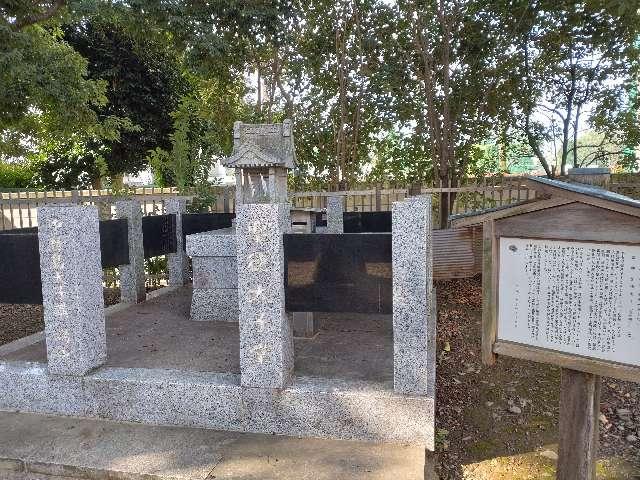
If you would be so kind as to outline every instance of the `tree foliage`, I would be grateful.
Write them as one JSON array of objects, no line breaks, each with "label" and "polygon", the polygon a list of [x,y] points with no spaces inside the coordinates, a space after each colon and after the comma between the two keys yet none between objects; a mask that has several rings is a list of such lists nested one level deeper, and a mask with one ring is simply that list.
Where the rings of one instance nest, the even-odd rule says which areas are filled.
[{"label": "tree foliage", "polygon": [[150,40],[134,39],[116,24],[93,21],[74,24],[65,28],[65,40],[88,61],[89,78],[106,82],[106,93],[107,101],[104,106],[94,107],[98,118],[127,118],[133,128],[124,129],[116,139],[98,139],[91,142],[93,148],[100,148],[109,174],[114,176],[126,173],[136,174],[147,165],[145,159],[148,151],[155,148],[169,148],[169,135],[173,129],[171,114],[178,106],[180,99],[188,90],[187,82],[183,78],[179,62],[174,52],[168,50],[161,44]]},{"label": "tree foliage", "polygon": [[[526,135],[532,149],[548,175],[565,174],[568,166],[580,166],[580,148],[594,148],[577,142],[580,135],[590,129],[598,131],[604,143],[620,144],[622,150],[625,145],[639,145],[640,131],[636,116],[638,104],[631,94],[640,74],[640,60],[637,41],[640,36],[640,15],[637,1],[617,1],[593,0],[584,2],[539,0],[534,2],[524,2],[520,9],[526,26],[514,40],[514,57],[518,59],[518,88],[522,94],[515,97],[516,119]],[[554,148],[544,149],[544,143]]]},{"label": "tree foliage", "polygon": [[[294,121],[298,166],[294,187],[345,188],[362,180],[403,182],[432,181],[455,187],[470,175],[506,172],[518,159],[536,157],[549,176],[565,172],[568,166],[608,162],[633,168],[640,135],[637,119],[638,98],[633,89],[639,76],[638,41],[640,34],[638,0],[496,0],[488,3],[477,0],[269,0],[182,2],[147,0],[50,0],[21,2],[10,0],[0,8],[4,21],[0,33],[8,40],[0,58],[6,66],[0,80],[9,93],[2,100],[2,152],[16,154],[37,145],[38,156],[52,164],[46,182],[85,170],[88,176],[138,171],[150,157],[160,180],[186,186],[201,181],[213,161],[230,152],[232,121],[276,122],[290,116]],[[441,225],[446,223],[449,207],[443,203]],[[455,200],[454,194],[440,200]]]},{"label": "tree foliage", "polygon": [[101,132],[101,127],[93,107],[104,106],[107,101],[105,94],[105,82],[87,78],[87,61],[76,51],[62,40],[62,31],[56,27],[45,28],[38,25],[32,25],[16,31],[6,23],[0,26],[0,122],[0,156],[18,156],[24,154],[30,140],[45,135],[64,138],[81,131]]}]

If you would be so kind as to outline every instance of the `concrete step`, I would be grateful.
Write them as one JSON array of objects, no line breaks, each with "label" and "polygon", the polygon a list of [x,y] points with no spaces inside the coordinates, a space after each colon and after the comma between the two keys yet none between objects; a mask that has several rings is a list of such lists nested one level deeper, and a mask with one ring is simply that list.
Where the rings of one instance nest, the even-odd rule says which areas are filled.
[{"label": "concrete step", "polygon": [[163,427],[0,411],[0,480],[219,480],[223,479],[246,480],[325,480],[388,479],[416,480],[423,479],[424,449],[416,446],[296,438],[271,435],[247,434],[190,428]]}]

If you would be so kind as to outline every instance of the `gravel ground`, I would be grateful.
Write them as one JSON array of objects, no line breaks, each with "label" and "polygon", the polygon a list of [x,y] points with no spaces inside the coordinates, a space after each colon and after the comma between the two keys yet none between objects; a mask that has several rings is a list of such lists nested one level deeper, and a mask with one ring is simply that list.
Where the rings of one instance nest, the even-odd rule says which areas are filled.
[{"label": "gravel ground", "polygon": [[[36,333],[44,329],[43,313],[43,309],[41,305],[0,304],[0,345],[2,345],[23,337]],[[105,306],[113,305],[119,302],[119,289],[115,288],[104,288],[104,295]]]},{"label": "gravel ground", "polygon": [[43,314],[42,305],[0,304],[0,345],[2,345],[38,332],[44,329]]},{"label": "gravel ground", "polygon": [[[441,480],[459,480],[553,478],[557,437],[558,399],[560,372],[556,367],[502,357],[494,367],[484,367],[480,362],[481,284],[478,278],[437,283],[439,316],[438,321],[437,409],[436,426],[438,472]],[[604,378],[603,383],[600,423],[601,429],[599,479],[640,479],[640,385]],[[43,329],[41,306],[0,305],[0,345]],[[105,304],[116,303],[119,295],[117,290],[105,289]]]}]

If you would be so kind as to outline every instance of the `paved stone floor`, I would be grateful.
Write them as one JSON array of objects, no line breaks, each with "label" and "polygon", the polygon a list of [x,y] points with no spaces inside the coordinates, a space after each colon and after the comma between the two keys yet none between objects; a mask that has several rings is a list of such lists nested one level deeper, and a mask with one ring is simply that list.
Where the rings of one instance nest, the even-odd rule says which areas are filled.
[{"label": "paved stone floor", "polygon": [[159,427],[94,420],[86,420],[30,414],[0,412],[0,480],[52,480],[81,479],[104,480],[210,480],[214,479],[255,480],[354,480],[359,479],[384,480],[415,480],[423,478],[424,451],[421,447],[285,437],[280,436],[235,433],[189,428]]},{"label": "paved stone floor", "polygon": [[[237,324],[221,322],[196,322],[189,320],[189,311],[191,291],[188,286],[109,315],[107,319],[107,344],[108,352],[107,367],[164,368],[198,371],[239,373],[239,336]],[[392,320],[390,315],[352,314],[320,314],[320,331],[313,339],[295,339],[295,374],[299,376],[317,376],[353,380],[381,381],[392,389],[393,371]],[[8,354],[0,355],[1,360],[46,362],[45,342],[41,341]]]}]

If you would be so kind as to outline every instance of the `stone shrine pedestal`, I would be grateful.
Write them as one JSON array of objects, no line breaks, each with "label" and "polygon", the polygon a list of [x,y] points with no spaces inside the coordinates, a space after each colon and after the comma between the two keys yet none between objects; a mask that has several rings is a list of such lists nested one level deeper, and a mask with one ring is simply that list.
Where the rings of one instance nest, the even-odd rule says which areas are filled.
[{"label": "stone shrine pedestal", "polygon": [[187,236],[186,246],[187,254],[192,257],[193,277],[193,293],[191,307],[191,319],[195,321],[212,321],[239,322],[237,257],[235,227],[231,227]]}]

